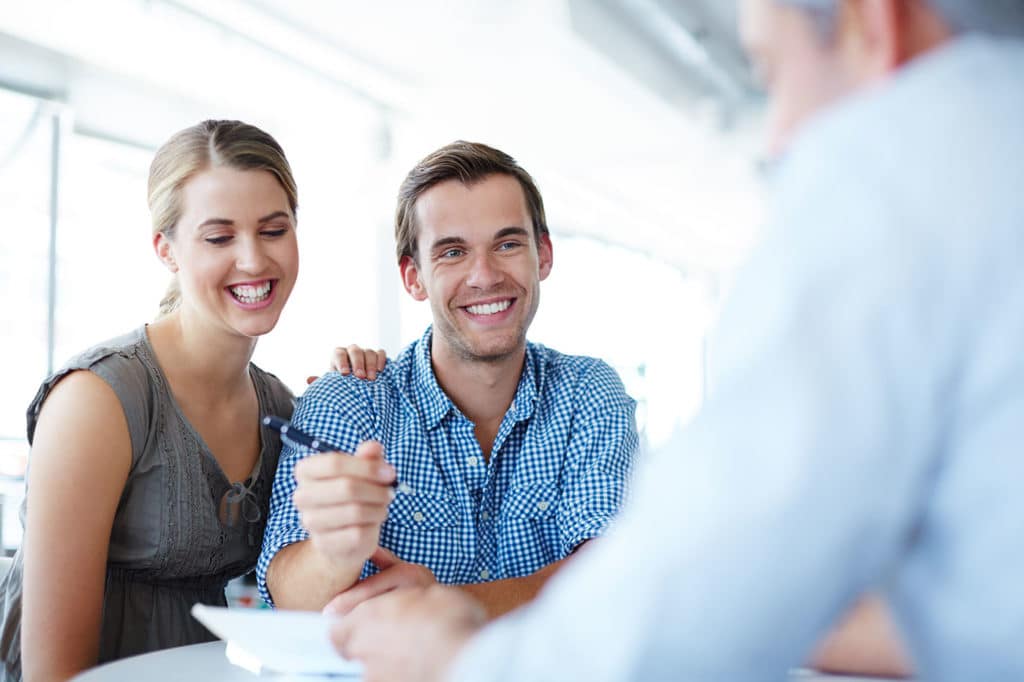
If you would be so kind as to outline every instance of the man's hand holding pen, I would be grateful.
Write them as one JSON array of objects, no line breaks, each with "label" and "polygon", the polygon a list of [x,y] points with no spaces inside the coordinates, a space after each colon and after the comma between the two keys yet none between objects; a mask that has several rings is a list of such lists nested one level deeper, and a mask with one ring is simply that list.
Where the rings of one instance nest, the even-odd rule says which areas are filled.
[{"label": "man's hand holding pen", "polygon": [[309,533],[313,546],[327,559],[344,562],[364,561],[373,555],[378,545],[381,525],[387,516],[388,506],[395,494],[392,485],[396,478],[395,468],[385,461],[381,444],[375,441],[364,441],[353,453],[329,452],[310,455],[295,465],[296,487],[293,498],[303,526]]}]

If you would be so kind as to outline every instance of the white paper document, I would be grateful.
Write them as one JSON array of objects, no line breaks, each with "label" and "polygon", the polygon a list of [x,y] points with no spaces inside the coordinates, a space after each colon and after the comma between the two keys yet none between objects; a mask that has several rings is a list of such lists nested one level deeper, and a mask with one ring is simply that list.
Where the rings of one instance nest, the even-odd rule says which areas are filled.
[{"label": "white paper document", "polygon": [[330,626],[339,619],[314,612],[288,611],[283,610],[226,608],[195,604],[192,609],[192,615],[216,635],[227,642],[226,652],[230,662],[257,673],[271,672],[295,675],[361,675],[362,668],[359,663],[347,660],[338,655],[329,640]]}]

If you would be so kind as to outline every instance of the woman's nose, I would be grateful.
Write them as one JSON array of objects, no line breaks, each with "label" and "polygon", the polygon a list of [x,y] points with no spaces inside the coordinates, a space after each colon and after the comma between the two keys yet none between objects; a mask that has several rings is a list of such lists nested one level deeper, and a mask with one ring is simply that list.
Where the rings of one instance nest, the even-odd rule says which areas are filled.
[{"label": "woman's nose", "polygon": [[268,259],[265,252],[264,245],[257,239],[243,239],[239,241],[239,249],[236,256],[236,267],[241,271],[251,273],[260,273],[266,265]]}]

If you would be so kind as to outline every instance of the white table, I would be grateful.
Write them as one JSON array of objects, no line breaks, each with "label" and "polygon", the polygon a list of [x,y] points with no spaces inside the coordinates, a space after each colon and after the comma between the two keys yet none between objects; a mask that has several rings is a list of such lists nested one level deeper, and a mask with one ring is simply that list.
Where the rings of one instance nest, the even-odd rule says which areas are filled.
[{"label": "white table", "polygon": [[[355,677],[320,678],[308,676],[255,675],[230,663],[224,655],[225,643],[218,641],[175,648],[123,659],[94,668],[74,678],[74,682],[169,682],[214,680],[220,682],[250,682],[261,679],[273,679],[278,682],[311,682],[318,679],[343,680],[357,680]],[[789,682],[868,682],[876,678],[851,677],[822,675],[807,671],[797,671],[790,676]]]},{"label": "white table", "polygon": [[114,661],[92,669],[74,678],[73,682],[197,682],[208,680],[222,682],[251,682],[262,679],[272,679],[276,682],[313,682],[317,680],[356,682],[360,678],[349,676],[326,677],[279,675],[256,675],[229,662],[225,655],[225,643],[221,641],[210,642],[168,649]]},{"label": "white table", "polygon": [[260,677],[230,663],[225,656],[225,643],[221,641],[173,648],[117,660],[92,669],[74,678],[74,682],[112,682],[116,681],[165,682],[188,680],[218,680],[226,682],[252,682]]}]

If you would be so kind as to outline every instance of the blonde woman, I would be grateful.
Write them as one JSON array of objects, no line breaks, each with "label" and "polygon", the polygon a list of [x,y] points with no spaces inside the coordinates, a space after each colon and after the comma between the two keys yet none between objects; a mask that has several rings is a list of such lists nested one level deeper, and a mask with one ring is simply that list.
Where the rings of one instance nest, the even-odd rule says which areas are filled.
[{"label": "blonde woman", "polygon": [[206,121],[175,134],[155,155],[148,180],[154,251],[175,279],[154,322],[89,349],[44,381],[28,412],[28,437],[31,444],[23,544],[0,590],[3,624],[0,647],[5,679],[63,680],[99,662],[214,638],[188,614],[193,603],[225,604],[224,583],[253,569],[258,555],[280,446],[276,434],[259,424],[262,412],[290,416],[293,397],[283,383],[249,362],[258,338],[274,328],[295,283],[299,263],[296,238],[297,192],[289,165],[278,142],[258,128],[236,121]]}]

